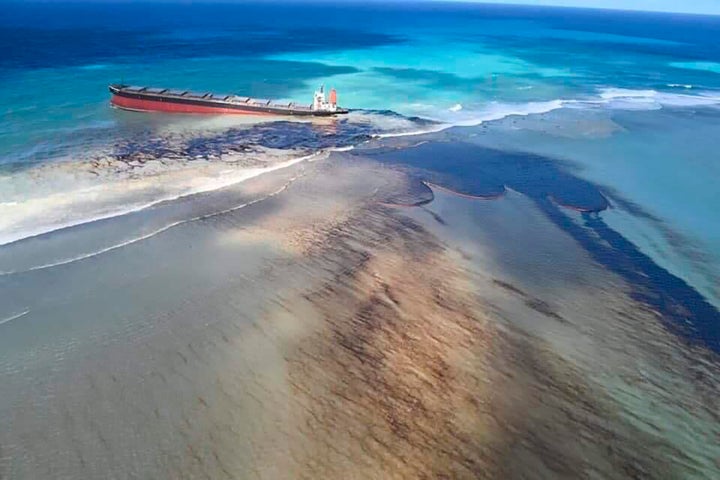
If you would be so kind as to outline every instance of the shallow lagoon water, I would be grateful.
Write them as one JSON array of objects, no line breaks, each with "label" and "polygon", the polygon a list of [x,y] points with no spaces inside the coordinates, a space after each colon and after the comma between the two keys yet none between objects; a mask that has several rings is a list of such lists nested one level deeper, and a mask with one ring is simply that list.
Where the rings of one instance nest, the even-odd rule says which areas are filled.
[{"label": "shallow lagoon water", "polygon": [[[172,475],[182,479],[202,475],[248,478],[286,478],[340,474],[416,476],[430,458],[436,475],[522,477],[530,472],[543,478],[579,478],[597,471],[614,476],[630,470],[649,478],[663,478],[668,472],[689,478],[712,478],[717,454],[711,445],[718,427],[714,416],[718,378],[716,356],[701,345],[688,344],[664,325],[664,314],[633,298],[634,285],[603,265],[532,197],[511,189],[497,199],[463,197],[435,188],[430,203],[414,185],[425,172],[346,153],[277,171],[223,190],[174,201],[144,212],[146,222],[162,223],[192,207],[218,213],[198,217],[121,248],[57,266],[1,276],[3,316],[21,310],[27,313],[2,325],[3,416],[10,426],[0,432],[4,472],[13,477]],[[66,235],[75,239],[74,250],[129,228],[128,218],[120,217],[88,226],[77,226],[24,249],[67,248]],[[419,207],[390,207],[387,200],[403,190],[426,201]],[[418,458],[416,462],[393,462],[394,456]],[[524,445],[507,457],[506,444]]]},{"label": "shallow lagoon water", "polygon": [[718,300],[717,283],[719,240],[715,211],[720,199],[714,184],[719,173],[713,154],[709,154],[717,125],[717,108],[694,106],[686,108],[666,108],[656,111],[598,110],[589,112],[569,109],[542,116],[505,120],[478,134],[470,132],[473,143],[503,150],[519,151],[551,158],[578,177],[592,181],[610,200],[614,207],[606,216],[629,239],[656,262],[701,290],[704,296],[716,304]]},{"label": "shallow lagoon water", "polygon": [[[668,332],[662,333],[661,317],[648,310],[629,307],[636,286],[598,264],[571,235],[558,231],[558,226],[529,198],[514,191],[497,200],[470,199],[436,191],[434,200],[422,209],[415,209],[410,214],[433,232],[437,232],[471,264],[480,265],[475,280],[479,293],[503,321],[551,344],[559,355],[582,368],[585,379],[600,384],[625,417],[632,418],[646,430],[680,448],[692,444],[695,452],[705,456],[706,474],[715,471],[714,459],[718,452],[712,447],[706,449],[701,438],[711,439],[714,435],[713,403],[702,413],[694,408],[695,399],[674,397],[672,392],[685,375],[679,371],[686,368],[691,371],[709,366],[702,357],[680,359],[682,350]],[[669,355],[675,360],[665,365],[656,364],[656,355]],[[689,411],[705,416],[706,420],[687,417]],[[643,337],[649,334],[658,341],[649,342]],[[718,385],[705,385],[711,393]],[[648,402],[647,398],[656,398],[658,403]],[[694,475],[687,471],[679,476]],[[689,386],[684,391],[695,389]]]}]

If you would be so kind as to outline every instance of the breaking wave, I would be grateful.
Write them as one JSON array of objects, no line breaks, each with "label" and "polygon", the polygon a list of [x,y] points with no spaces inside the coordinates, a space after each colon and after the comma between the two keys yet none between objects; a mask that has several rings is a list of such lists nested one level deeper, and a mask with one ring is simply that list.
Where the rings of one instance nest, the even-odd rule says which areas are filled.
[{"label": "breaking wave", "polygon": [[22,312],[3,319],[0,319],[0,325],[2,325],[11,322],[20,318],[26,315],[31,311],[27,310],[26,310]]},{"label": "breaking wave", "polygon": [[[38,225],[31,221],[32,226],[26,226],[27,221],[19,225],[6,225],[5,234],[0,237],[0,246],[49,233],[86,224],[130,214],[144,210],[164,202],[175,200],[193,195],[210,192],[238,184],[261,175],[289,167],[304,161],[311,161],[323,155],[323,150],[311,154],[295,158],[263,168],[251,168],[230,172],[222,178],[208,177],[204,181],[191,184],[178,193],[161,195],[150,201],[128,207],[126,205],[118,204],[101,213],[91,213],[81,214],[78,218],[57,222],[50,221],[43,225]],[[34,213],[44,213],[50,211],[51,206],[47,205],[45,209],[41,204],[32,209]],[[81,193],[69,191],[65,195],[81,195]],[[19,207],[23,204],[14,201],[12,207]],[[35,220],[29,214],[27,220]],[[52,201],[54,197],[48,197],[48,202]],[[73,206],[69,203],[68,208]],[[105,190],[110,190],[106,186]],[[92,192],[90,196],[95,196]]]},{"label": "breaking wave", "polygon": [[[0,275],[4,276],[41,270],[66,265],[99,256],[151,238],[176,227],[193,222],[199,221],[236,211],[261,202],[277,195],[286,190],[298,177],[294,177],[281,187],[265,196],[225,209],[196,216],[189,218],[172,222],[153,231],[101,249],[71,257],[43,264],[20,270],[0,271]],[[4,323],[23,316],[29,312],[25,312],[21,314],[6,320],[0,323]],[[310,158],[303,158],[296,161],[308,160]]]},{"label": "breaking wave", "polygon": [[[378,135],[383,138],[430,133],[458,126],[475,126],[488,122],[500,120],[513,116],[524,116],[544,114],[563,108],[589,108],[596,107],[623,110],[654,110],[666,107],[699,107],[720,105],[720,93],[707,91],[690,94],[657,91],[652,89],[642,90],[615,88],[602,88],[596,95],[581,99],[558,99],[525,103],[489,102],[474,108],[459,103],[449,108],[438,108],[424,112],[424,116],[437,123],[422,128],[404,132],[391,132]],[[693,85],[672,85],[672,88],[694,89]]]},{"label": "breaking wave", "polygon": [[[560,99],[525,103],[489,102],[476,107],[465,103],[456,103],[444,108],[429,108],[419,116],[402,115],[392,111],[372,110],[354,110],[345,119],[324,123],[271,122],[244,128],[231,128],[217,134],[189,136],[174,144],[162,138],[134,139],[116,147],[112,155],[126,165],[146,165],[153,160],[173,165],[192,162],[199,159],[217,167],[213,175],[187,180],[163,190],[166,186],[158,186],[160,178],[145,192],[150,196],[119,194],[115,197],[112,185],[123,185],[111,177],[95,183],[95,189],[72,188],[38,199],[0,198],[1,227],[0,246],[66,228],[133,213],[167,201],[224,188],[264,174],[302,162],[317,159],[326,154],[351,150],[357,145],[374,138],[392,138],[427,134],[458,126],[469,127],[514,116],[540,115],[564,108],[603,108],[633,110],[650,110],[668,107],[695,107],[720,105],[720,96],[714,92],[683,93],[615,88],[603,88],[596,95],[581,99]],[[285,158],[240,168],[217,161],[227,155],[241,155],[253,146],[284,152]],[[93,200],[95,193],[104,195],[102,201]],[[300,158],[297,152],[306,152]]]},{"label": "breaking wave", "polygon": [[599,103],[605,104],[611,108],[624,109],[648,109],[646,110],[659,109],[665,107],[695,107],[720,105],[720,96],[714,92],[699,92],[696,94],[686,94],[663,92],[655,90],[637,90],[614,88],[608,88],[601,90]]}]

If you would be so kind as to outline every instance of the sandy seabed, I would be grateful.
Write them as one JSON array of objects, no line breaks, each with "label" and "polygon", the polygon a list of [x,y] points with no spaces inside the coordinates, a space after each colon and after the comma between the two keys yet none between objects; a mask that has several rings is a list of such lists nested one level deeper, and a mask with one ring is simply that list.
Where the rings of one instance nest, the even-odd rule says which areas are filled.
[{"label": "sandy seabed", "polygon": [[245,207],[183,223],[127,247],[68,264],[0,277],[0,298],[29,313],[1,327],[0,478],[170,478],[174,479],[327,478],[711,478],[720,469],[717,361],[706,352],[685,347],[663,329],[654,312],[630,298],[627,285],[592,261],[568,236],[547,221],[519,194],[512,192],[497,200],[468,199],[437,191],[433,201],[419,208],[390,208],[387,200],[415,188],[406,172],[337,153],[329,160],[298,164],[198,198],[198,202],[223,205],[241,193],[261,201],[242,200]]}]

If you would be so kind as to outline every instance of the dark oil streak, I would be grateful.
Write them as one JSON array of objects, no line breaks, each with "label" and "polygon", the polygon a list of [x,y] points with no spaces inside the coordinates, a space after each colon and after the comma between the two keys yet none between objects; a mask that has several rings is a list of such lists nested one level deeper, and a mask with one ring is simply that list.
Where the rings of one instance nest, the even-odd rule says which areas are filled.
[{"label": "dark oil streak", "polygon": [[[720,312],[692,287],[683,280],[656,264],[650,257],[643,253],[632,243],[607,225],[598,214],[583,213],[584,228],[576,224],[549,201],[537,201],[540,207],[554,223],[568,233],[598,262],[611,271],[623,277],[633,288],[631,295],[636,300],[652,306],[660,313],[663,324],[673,333],[684,338],[692,344],[704,346],[720,354]],[[596,240],[585,228],[589,229],[604,242]]]}]

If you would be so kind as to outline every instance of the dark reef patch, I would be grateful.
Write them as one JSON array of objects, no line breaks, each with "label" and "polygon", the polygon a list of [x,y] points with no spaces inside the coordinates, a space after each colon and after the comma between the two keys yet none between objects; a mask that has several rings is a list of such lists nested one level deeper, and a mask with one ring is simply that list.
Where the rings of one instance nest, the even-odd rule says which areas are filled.
[{"label": "dark reef patch", "polygon": [[[293,20],[293,16],[301,18],[325,13],[321,7],[309,8],[299,4],[295,6],[288,4],[278,7],[261,3],[223,4],[178,4],[170,7],[161,3],[101,3],[25,4],[17,2],[4,9],[4,18],[0,23],[0,47],[3,51],[0,61],[0,68],[25,69],[94,64],[107,62],[130,64],[151,54],[159,60],[217,57],[251,58],[255,62],[265,56],[278,53],[365,48],[402,42],[401,38],[383,33],[319,25],[311,29]],[[272,27],[268,29],[268,15],[276,15]],[[107,18],[112,18],[114,27],[108,29]],[[43,18],[42,27],[37,25],[37,18]],[[211,28],[213,35],[205,34]]]}]

